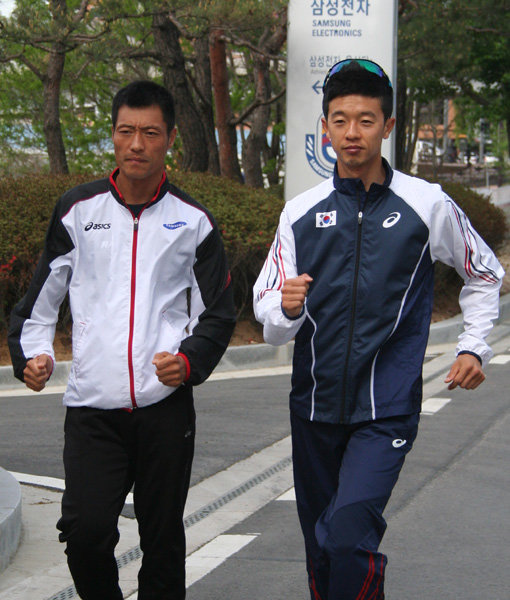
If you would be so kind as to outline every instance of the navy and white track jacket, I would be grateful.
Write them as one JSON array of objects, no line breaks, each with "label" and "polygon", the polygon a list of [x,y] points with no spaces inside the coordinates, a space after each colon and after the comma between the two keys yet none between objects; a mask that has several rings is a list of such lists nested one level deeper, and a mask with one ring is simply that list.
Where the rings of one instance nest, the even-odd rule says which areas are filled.
[{"label": "navy and white track jacket", "polygon": [[28,359],[44,353],[54,357],[53,342],[59,307],[68,289],[73,320],[73,361],[64,403],[68,406],[88,406],[105,409],[141,407],[160,401],[175,390],[158,382],[152,360],[156,352],[181,353],[186,361],[190,384],[197,384],[206,379],[221,357],[228,344],[235,322],[232,288],[223,246],[217,226],[207,210],[174,186],[163,176],[155,196],[136,218],[124,202],[115,182],[116,171],[108,178],[79,186],[65,193],[57,204],[50,223],[42,256],[27,294],[15,308],[11,317],[9,340],[15,375],[21,379]]},{"label": "navy and white track jacket", "polygon": [[[337,174],[287,203],[266,262],[254,288],[254,308],[257,319],[264,325],[264,340],[276,346],[295,338],[290,409],[303,418],[330,423],[353,423],[420,411],[422,395],[422,366],[428,338],[433,296],[433,263],[438,260],[455,268],[465,281],[460,297],[465,329],[459,338],[457,350],[473,352],[487,362],[492,354],[484,340],[498,314],[499,289],[504,272],[494,255],[473,228],[465,215],[439,187],[393,170],[385,163],[387,177],[383,185],[373,184],[367,194],[360,180],[342,179]],[[306,272],[313,278],[302,315],[295,319],[288,318],[281,310],[281,290],[284,280]]]}]

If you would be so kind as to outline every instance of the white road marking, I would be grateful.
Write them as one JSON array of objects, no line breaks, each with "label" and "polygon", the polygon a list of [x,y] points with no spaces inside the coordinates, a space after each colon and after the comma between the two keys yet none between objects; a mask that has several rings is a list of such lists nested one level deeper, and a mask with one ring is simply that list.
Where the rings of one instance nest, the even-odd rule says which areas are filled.
[{"label": "white road marking", "polygon": [[497,355],[492,358],[490,362],[490,364],[504,365],[510,362],[510,354],[500,354],[502,355]]},{"label": "white road marking", "polygon": [[10,471],[10,473],[19,483],[24,484],[32,485],[37,487],[41,487],[55,490],[59,491],[63,491],[65,487],[65,483],[63,479],[41,476],[27,474]]},{"label": "white road marking", "polygon": [[284,366],[261,368],[241,370],[214,373],[209,377],[207,381],[214,381],[230,379],[249,378],[285,375],[292,373],[292,365],[284,365]]},{"label": "white road marking", "polygon": [[424,401],[422,405],[422,409],[421,414],[426,415],[432,415],[436,413],[440,410],[452,400],[449,398],[432,397]]},{"label": "white road marking", "polygon": [[295,491],[294,487],[292,488],[291,488],[286,492],[277,498],[275,499],[278,501],[296,501]]},{"label": "white road marking", "polygon": [[[41,476],[27,474],[10,471],[10,474],[21,484],[33,485],[33,486],[45,488],[63,492],[65,489],[65,482],[63,479]],[[133,494],[129,493],[126,499],[126,504],[133,504]]]},{"label": "white road marking", "polygon": [[[258,532],[254,534],[240,535],[220,535],[186,558],[186,587],[188,588],[211,572],[233,555],[250,543],[260,535]],[[137,591],[135,593],[126,597],[126,600],[137,600],[138,596]]]},{"label": "white road marking", "polygon": [[186,558],[186,586],[189,587],[194,583],[202,578],[221,564],[231,556],[239,551],[255,539],[260,533],[247,535],[220,535]]}]

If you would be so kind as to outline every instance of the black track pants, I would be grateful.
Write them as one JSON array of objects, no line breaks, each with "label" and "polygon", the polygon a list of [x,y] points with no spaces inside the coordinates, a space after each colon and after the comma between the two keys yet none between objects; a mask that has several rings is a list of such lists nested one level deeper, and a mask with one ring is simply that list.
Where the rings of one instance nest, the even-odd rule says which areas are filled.
[{"label": "black track pants", "polygon": [[85,408],[68,408],[66,413],[64,457],[66,487],[62,503],[62,516],[57,525],[61,532],[60,540],[67,543],[68,564],[80,597],[84,600],[122,600],[114,551],[119,538],[117,523],[127,494],[134,483],[134,507],[139,526],[141,548],[144,554],[139,575],[138,600],[182,600],[185,596],[185,539],[182,518],[189,485],[194,446],[195,418],[191,387],[182,387],[167,398],[151,406],[132,411]]}]

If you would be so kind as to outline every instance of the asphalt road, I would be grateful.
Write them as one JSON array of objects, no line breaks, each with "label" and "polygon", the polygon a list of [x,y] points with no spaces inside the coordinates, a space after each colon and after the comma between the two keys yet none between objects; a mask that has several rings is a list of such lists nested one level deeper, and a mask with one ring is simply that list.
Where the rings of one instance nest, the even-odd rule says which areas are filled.
[{"label": "asphalt road", "polygon": [[[389,555],[386,588],[389,600],[510,600],[510,576],[508,572],[509,507],[510,476],[508,467],[509,387],[509,361],[487,367],[487,380],[479,390],[447,392],[437,376],[425,385],[425,399],[432,395],[450,400],[439,411],[422,416],[418,438],[409,456],[386,513],[388,529],[381,549]],[[189,587],[188,600],[255,600],[266,598],[277,600],[308,600],[303,546],[293,500],[274,500],[256,511],[224,533],[249,540],[241,549]],[[197,437],[192,486],[265,448],[289,435],[288,402],[289,376],[268,377],[210,382],[196,389]],[[0,464],[9,471],[63,478],[61,459],[64,410],[59,395],[0,397]],[[509,335],[494,346],[499,355],[510,355],[510,339]]]}]

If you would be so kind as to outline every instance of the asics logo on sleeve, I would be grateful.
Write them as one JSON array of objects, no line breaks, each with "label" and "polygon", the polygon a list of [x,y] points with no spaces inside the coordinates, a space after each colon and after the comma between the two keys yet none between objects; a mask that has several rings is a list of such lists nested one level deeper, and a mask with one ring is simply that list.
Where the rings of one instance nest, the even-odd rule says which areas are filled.
[{"label": "asics logo on sleeve", "polygon": [[103,224],[90,222],[85,225],[84,229],[85,231],[94,230],[99,230],[104,229],[106,230],[111,228],[111,223],[101,223]]},{"label": "asics logo on sleeve", "polygon": [[407,443],[407,440],[403,439],[395,439],[394,441],[393,439],[392,446],[395,448],[399,448],[403,446]]},{"label": "asics logo on sleeve", "polygon": [[390,228],[394,226],[400,219],[402,215],[398,212],[393,212],[383,221],[382,226],[385,228]]}]

